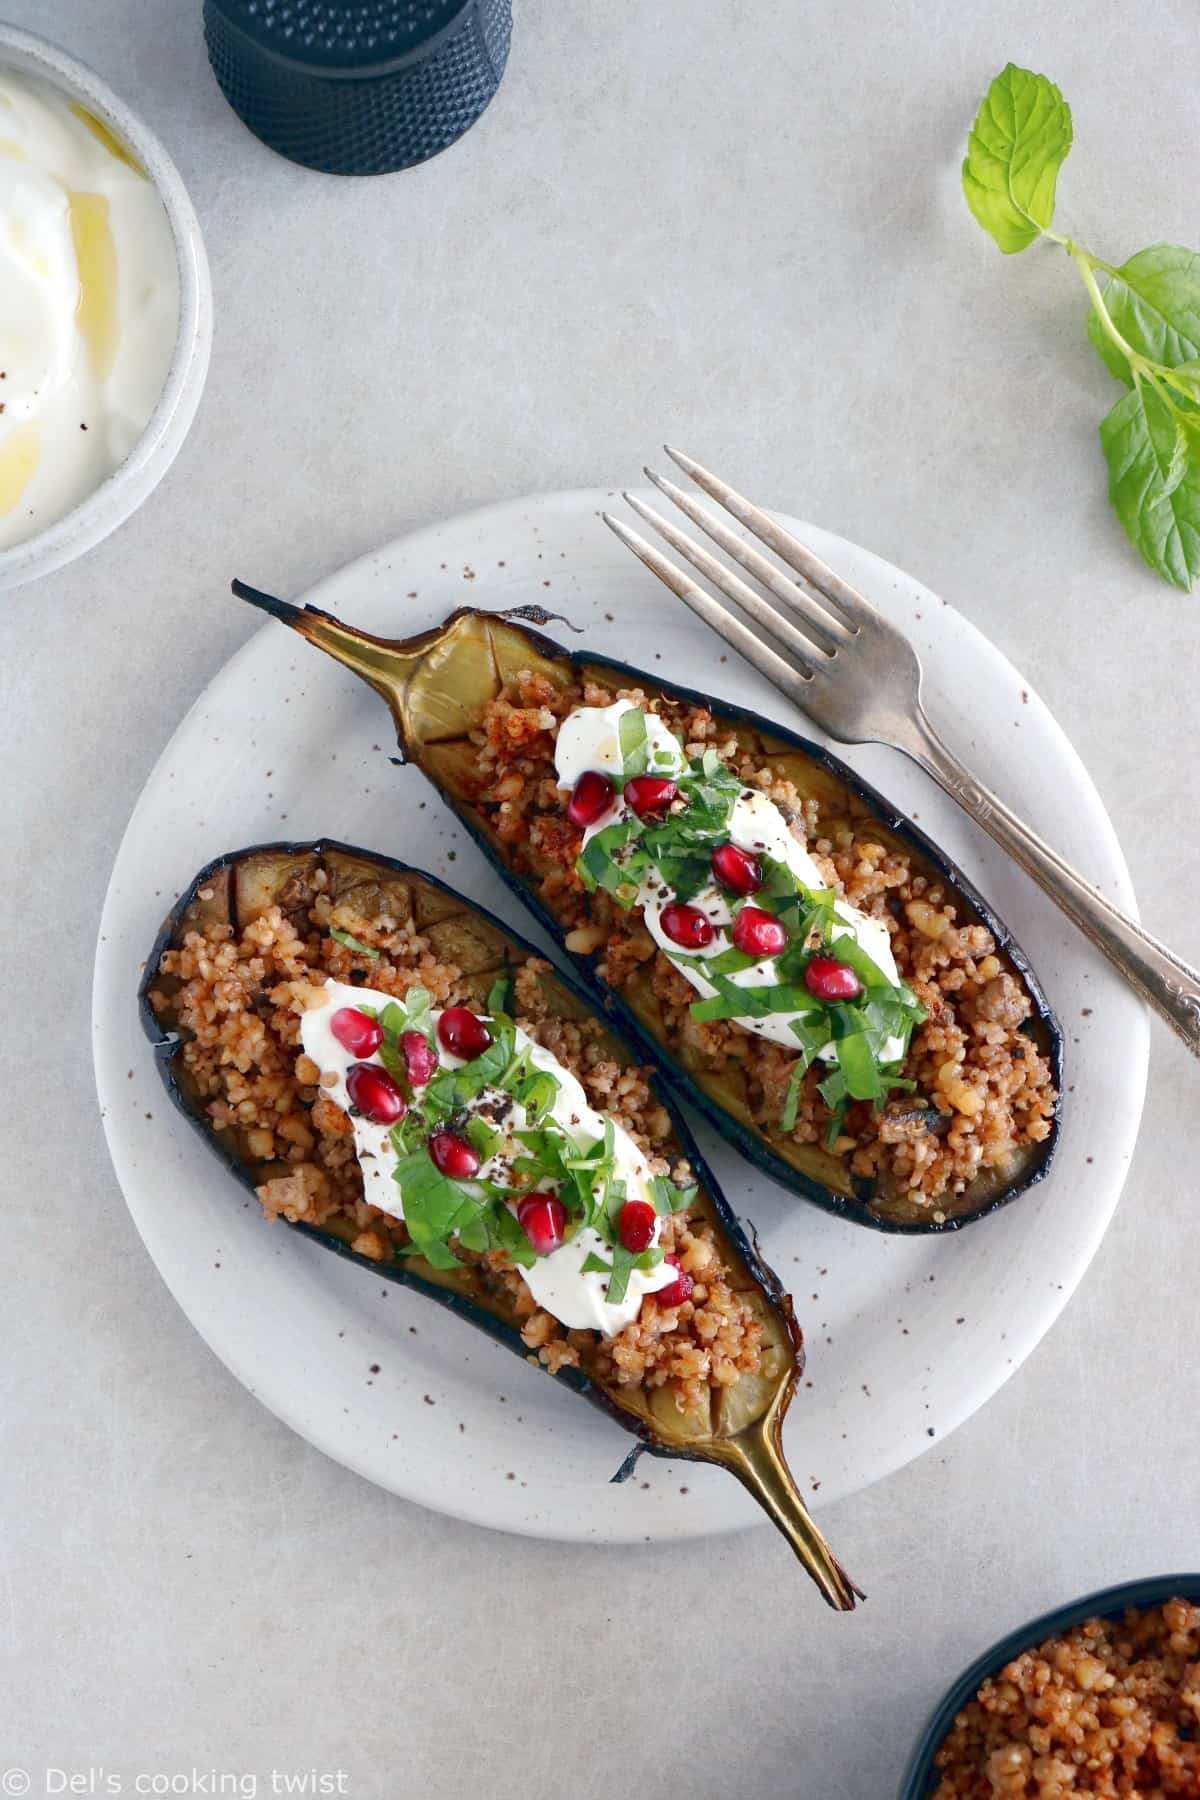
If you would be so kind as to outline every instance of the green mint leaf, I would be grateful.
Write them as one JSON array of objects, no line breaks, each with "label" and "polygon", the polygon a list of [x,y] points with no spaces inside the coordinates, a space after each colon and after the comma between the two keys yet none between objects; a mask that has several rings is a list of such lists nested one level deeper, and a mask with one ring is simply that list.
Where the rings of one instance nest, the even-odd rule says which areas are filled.
[{"label": "green mint leaf", "polygon": [[815,1012],[791,1021],[788,1027],[800,1042],[803,1068],[809,1066],[831,1040],[832,1032],[829,1014],[823,1007]]},{"label": "green mint leaf", "polygon": [[590,892],[602,885],[627,911],[636,900],[641,872],[650,865],[648,857],[639,848],[628,852],[619,864],[616,859],[616,852],[627,848],[643,831],[642,821],[634,815],[604,828],[587,842],[576,861],[576,871],[585,889]]},{"label": "green mint leaf", "polygon": [[1200,432],[1169,409],[1157,392],[1143,380],[1117,402],[1100,426],[1100,442],[1109,469],[1109,498],[1130,540],[1153,570],[1174,586],[1188,591],[1200,570]]},{"label": "green mint leaf", "polygon": [[396,1043],[401,1032],[408,1028],[407,1010],[393,1001],[388,1003],[378,1015],[378,1021],[387,1038]]},{"label": "green mint leaf", "polygon": [[492,1024],[495,1035],[492,1044],[479,1055],[459,1069],[448,1072],[458,1104],[465,1104],[476,1097],[485,1087],[505,1087],[514,1062],[515,1031],[511,1023],[493,1019]]},{"label": "green mint leaf", "polygon": [[459,1240],[465,1247],[478,1251],[501,1250],[505,1252],[510,1262],[523,1267],[532,1267],[536,1260],[536,1254],[515,1216],[502,1200],[497,1200],[475,1219],[459,1229]]},{"label": "green mint leaf", "polygon": [[494,981],[487,995],[486,1008],[489,1016],[500,1014],[511,1016],[513,1009],[513,978],[511,970],[506,967],[505,972]]},{"label": "green mint leaf", "polygon": [[473,1114],[468,1121],[466,1129],[467,1138],[485,1162],[500,1149],[504,1141],[504,1133],[494,1127],[480,1114]]},{"label": "green mint leaf", "polygon": [[365,944],[350,934],[335,928],[330,928],[328,935],[336,941],[346,947],[373,960],[378,960],[381,954],[379,950]]},{"label": "green mint leaf", "polygon": [[1176,376],[1185,378],[1191,391],[1192,398],[1196,405],[1200,408],[1200,358],[1176,364],[1171,372]]},{"label": "green mint leaf", "polygon": [[698,1191],[698,1184],[691,1184],[686,1187],[679,1187],[664,1177],[652,1177],[649,1183],[652,1203],[657,1214],[661,1216],[678,1212],[690,1205],[695,1198]]},{"label": "green mint leaf", "polygon": [[622,759],[623,779],[628,780],[645,774],[649,766],[650,756],[648,736],[644,711],[635,708],[622,714],[618,723],[618,741]]},{"label": "green mint leaf", "polygon": [[837,931],[829,936],[829,949],[832,956],[853,969],[868,992],[881,990],[890,994],[896,991],[883,972],[850,932]]},{"label": "green mint leaf", "polygon": [[609,1303],[615,1305],[620,1304],[626,1297],[630,1276],[639,1259],[619,1244],[614,1245],[612,1271],[606,1290],[606,1298]]},{"label": "green mint leaf", "polygon": [[818,1084],[818,1092],[827,1105],[834,1109],[847,1100],[847,1086],[843,1070],[838,1066]]},{"label": "green mint leaf", "polygon": [[731,945],[729,948],[707,959],[695,959],[704,962],[704,972],[731,976],[753,967],[762,960]]},{"label": "green mint leaf", "polygon": [[595,1253],[589,1253],[581,1266],[581,1273],[612,1273],[612,1263],[606,1261]]},{"label": "green mint leaf", "polygon": [[837,1139],[841,1134],[848,1107],[848,1102],[844,1097],[833,1107],[830,1123],[826,1137],[826,1149],[832,1152]]},{"label": "green mint leaf", "polygon": [[1010,64],[993,81],[981,103],[970,137],[962,171],[963,192],[974,216],[1006,255],[1022,251],[1048,227],[1053,217],[1057,174],[1072,145],[1071,112],[1059,89],[1047,78]]},{"label": "green mint leaf", "polygon": [[692,1003],[688,1011],[697,1022],[766,1016],[777,1013],[806,1013],[817,1009],[820,1003],[802,985],[776,984],[753,987],[735,984],[727,977],[706,972],[717,992],[715,996]]},{"label": "green mint leaf", "polygon": [[525,1109],[527,1117],[531,1123],[539,1123],[553,1108],[561,1084],[550,1071],[534,1070],[530,1075],[513,1087],[515,1096]]},{"label": "green mint leaf", "polygon": [[[915,1092],[917,1083],[914,1079],[901,1077],[893,1074],[884,1074],[881,1081],[886,1092],[898,1091],[907,1092]],[[877,1104],[876,1111],[882,1108]]]},{"label": "green mint leaf", "polygon": [[403,1197],[405,1220],[411,1239],[423,1249],[432,1242],[445,1242],[477,1215],[486,1203],[485,1184],[453,1181],[436,1169],[425,1147],[399,1158],[393,1174]]},{"label": "green mint leaf", "polygon": [[[878,1099],[883,1093],[881,1074],[865,1032],[859,1029],[840,1037],[837,1042],[838,1067],[844,1079],[847,1096],[853,1099]],[[839,1021],[834,1017],[835,1031]]]},{"label": "green mint leaf", "polygon": [[407,1066],[403,1055],[386,1036],[379,1046],[378,1053],[382,1065],[393,1078],[399,1082],[407,1083]]},{"label": "green mint leaf", "polygon": [[[1131,348],[1155,363],[1177,370],[1183,364],[1191,375],[1200,367],[1200,255],[1181,246],[1158,244],[1133,255],[1107,283],[1104,290],[1104,302],[1115,327]],[[1133,375],[1125,354],[1113,343],[1093,308],[1088,314],[1088,336],[1110,372],[1128,386],[1133,386]]]},{"label": "green mint leaf", "polygon": [[794,1130],[797,1116],[800,1089],[807,1066],[806,1059],[798,1058],[790,1075],[779,1123],[782,1130],[789,1133]]}]

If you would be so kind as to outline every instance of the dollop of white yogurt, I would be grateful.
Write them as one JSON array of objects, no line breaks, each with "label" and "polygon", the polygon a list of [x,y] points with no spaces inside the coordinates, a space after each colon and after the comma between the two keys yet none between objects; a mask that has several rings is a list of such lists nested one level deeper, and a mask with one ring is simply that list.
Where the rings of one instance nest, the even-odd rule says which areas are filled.
[{"label": "dollop of white yogurt", "polygon": [[29,75],[0,69],[0,549],[21,542],[60,519],[99,486],[123,461],[144,430],[165,382],[178,330],[179,288],[174,237],[159,193],[102,125],[61,91]]},{"label": "dollop of white yogurt", "polygon": [[[552,1253],[518,1270],[538,1305],[570,1329],[590,1329],[610,1337],[637,1318],[644,1296],[674,1283],[679,1271],[665,1261],[650,1270],[632,1269],[624,1299],[615,1304],[606,1299],[607,1272],[582,1270],[582,1265],[592,1253],[610,1262],[611,1248],[593,1227],[584,1226]],[[356,1057],[334,1037],[330,1022],[339,1008],[383,1010],[395,997],[383,992],[329,981],[324,984],[325,1001],[301,1015],[301,1040],[304,1051],[322,1072],[336,1075],[336,1083],[323,1091],[350,1116],[368,1204],[403,1220],[403,1193],[393,1174],[399,1161],[387,1126],[379,1126],[352,1109],[345,1077],[355,1062],[380,1063],[379,1056]],[[533,1066],[554,1076],[559,1086],[549,1115],[583,1147],[604,1137],[605,1118],[591,1107],[577,1077],[518,1027],[515,1048],[529,1050]],[[651,1201],[649,1164],[630,1134],[614,1121],[615,1158],[629,1198]],[[505,1185],[505,1169],[512,1157],[525,1153],[514,1135],[528,1125],[524,1107],[506,1094],[511,1103],[502,1121],[503,1141],[479,1170],[479,1178]],[[483,1089],[470,1108],[486,1113],[497,1090]],[[463,1061],[438,1046],[439,1065],[451,1069],[463,1066]],[[658,1243],[661,1221],[656,1220],[653,1243]],[[440,1011],[431,1015],[436,1026]]]},{"label": "dollop of white yogurt", "polygon": [[[637,709],[631,701],[621,699],[606,707],[582,707],[574,709],[561,723],[556,740],[556,767],[560,785],[573,788],[583,772],[594,771],[609,775],[619,789],[624,768],[619,738],[620,721],[623,716]],[[656,775],[673,776],[682,773],[687,765],[680,745],[663,720],[646,710],[645,720],[651,772]],[[611,822],[615,812],[604,822]]]},{"label": "dollop of white yogurt", "polygon": [[[618,793],[612,808],[584,832],[584,842],[629,812],[618,796],[622,769],[618,726],[622,714],[635,709],[632,701],[620,700],[607,707],[574,709],[561,724],[556,747],[556,768],[560,786],[572,789],[580,775],[591,768],[615,777]],[[684,952],[664,932],[660,916],[675,897],[652,868],[640,884],[637,899],[650,935],[702,998],[712,997],[718,990],[703,974],[703,959],[719,955],[732,945],[727,929],[734,920],[728,897],[714,880],[689,900],[717,927],[712,943],[701,950]],[[795,836],[777,805],[759,790],[744,788],[732,807],[728,838],[739,849],[786,864],[803,887],[813,892],[827,885],[810,854]],[[835,903],[831,935],[854,938],[892,985],[901,984],[886,924],[839,899]],[[680,744],[661,719],[646,711],[647,736],[657,759],[655,773],[679,773],[687,766]],[[799,1042],[790,1024],[802,1014],[782,1012],[763,1015],[739,1015],[734,1022],[744,1029],[796,1050]],[[736,986],[758,987],[779,984],[777,959],[769,958],[727,977]],[[893,1037],[885,1046],[883,1061],[896,1061],[904,1054],[904,1040]],[[824,1061],[836,1060],[837,1046],[831,1042],[818,1053]]]}]

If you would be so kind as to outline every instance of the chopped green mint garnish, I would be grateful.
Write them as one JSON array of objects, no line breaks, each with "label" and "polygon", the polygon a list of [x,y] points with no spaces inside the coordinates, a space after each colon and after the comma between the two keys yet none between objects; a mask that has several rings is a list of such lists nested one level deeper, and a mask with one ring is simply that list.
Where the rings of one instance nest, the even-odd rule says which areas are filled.
[{"label": "chopped green mint garnish", "polygon": [[808,1059],[801,1057],[793,1066],[786,1091],[784,1104],[779,1123],[782,1130],[788,1133],[794,1130],[797,1117],[800,1088],[808,1065]]},{"label": "chopped green mint garnish", "polygon": [[328,934],[333,939],[348,948],[371,959],[379,960],[381,954],[379,950],[363,943],[348,932],[330,927]]},{"label": "chopped green mint garnish", "polygon": [[621,754],[623,779],[627,780],[646,774],[651,757],[644,711],[636,708],[622,714],[618,724],[618,741]]},{"label": "chopped green mint garnish", "polygon": [[506,967],[505,972],[494,981],[487,996],[487,1010],[490,1015],[500,1014],[511,1015],[513,1010],[513,977],[511,969]]},{"label": "chopped green mint garnish", "polygon": [[680,1187],[663,1177],[652,1177],[650,1184],[652,1202],[658,1215],[672,1214],[682,1210],[691,1204],[698,1191],[698,1185],[693,1183],[686,1187]]}]

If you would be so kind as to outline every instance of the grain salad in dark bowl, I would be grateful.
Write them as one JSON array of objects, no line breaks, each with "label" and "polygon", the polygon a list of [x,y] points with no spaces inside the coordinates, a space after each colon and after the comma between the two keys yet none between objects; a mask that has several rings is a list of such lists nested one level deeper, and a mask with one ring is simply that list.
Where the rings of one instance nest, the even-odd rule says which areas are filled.
[{"label": "grain salad in dark bowl", "polygon": [[898,1800],[1195,1800],[1200,1793],[1200,1572],[1144,1578],[1092,1593],[1044,1615],[1008,1634],[963,1672],[936,1709],[915,1746]]},{"label": "grain salad in dark bowl", "polygon": [[459,610],[442,625],[405,640],[384,640],[237,584],[235,589],[360,675],[390,705],[404,756],[429,778],[503,876],[574,959],[580,973],[679,1089],[750,1159],[794,1192],[858,1223],[905,1233],[952,1230],[1012,1200],[1046,1174],[1058,1137],[1062,1036],[1038,982],[1011,934],[945,854],[841,762],[783,727],[601,657],[566,651],[531,627],[546,616]]},{"label": "grain salad in dark bowl", "polygon": [[710,1462],[732,1472],[779,1527],[831,1606],[849,1611],[858,1595],[810,1519],[783,1454],[780,1431],[803,1365],[803,1341],[787,1295],[713,1181],[681,1117],[583,990],[488,913],[417,869],[347,845],[328,841],[258,846],[220,858],[199,872],[171,913],[146,962],[140,993],[142,1019],[169,1095],[271,1218],[376,1274],[423,1292],[605,1411],[653,1454]]}]

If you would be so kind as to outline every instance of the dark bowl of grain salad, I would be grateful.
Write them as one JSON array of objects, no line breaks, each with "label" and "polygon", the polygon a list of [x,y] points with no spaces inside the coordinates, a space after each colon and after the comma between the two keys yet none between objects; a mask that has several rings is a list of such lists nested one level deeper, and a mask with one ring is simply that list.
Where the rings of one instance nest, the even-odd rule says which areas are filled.
[{"label": "dark bowl of grain salad", "polygon": [[921,1733],[900,1788],[899,1800],[1200,1800],[1200,1572],[1144,1578],[1092,1593],[1016,1629],[978,1658],[956,1680]]}]

